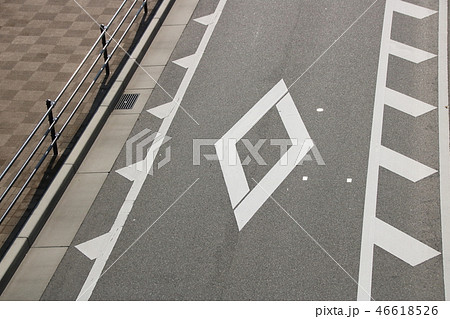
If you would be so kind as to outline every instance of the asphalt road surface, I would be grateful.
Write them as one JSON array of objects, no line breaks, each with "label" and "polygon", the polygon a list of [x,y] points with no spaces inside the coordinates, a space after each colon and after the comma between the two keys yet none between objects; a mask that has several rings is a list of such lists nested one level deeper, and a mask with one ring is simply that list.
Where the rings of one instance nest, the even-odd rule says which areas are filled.
[{"label": "asphalt road surface", "polygon": [[[272,0],[201,0],[171,57],[159,80],[159,84],[150,97],[143,112],[129,138],[137,136],[128,160],[125,146],[76,236],[43,295],[44,300],[421,300],[445,300],[448,239],[449,188],[447,179],[448,123],[442,115],[448,112],[446,41],[440,34],[446,27],[446,1],[432,0]],[[151,131],[161,133],[141,143]]]}]

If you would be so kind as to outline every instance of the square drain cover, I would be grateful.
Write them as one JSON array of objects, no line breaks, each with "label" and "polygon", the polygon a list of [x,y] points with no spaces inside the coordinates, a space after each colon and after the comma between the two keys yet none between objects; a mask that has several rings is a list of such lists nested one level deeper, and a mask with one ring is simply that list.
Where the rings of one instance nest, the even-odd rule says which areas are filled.
[{"label": "square drain cover", "polygon": [[139,96],[139,94],[123,94],[120,98],[116,105],[114,109],[132,109]]}]

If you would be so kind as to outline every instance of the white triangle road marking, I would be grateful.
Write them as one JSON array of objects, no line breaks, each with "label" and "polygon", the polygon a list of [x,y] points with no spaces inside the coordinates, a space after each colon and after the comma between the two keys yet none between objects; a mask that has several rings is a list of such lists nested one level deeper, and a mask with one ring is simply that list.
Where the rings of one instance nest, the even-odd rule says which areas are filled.
[{"label": "white triangle road marking", "polygon": [[436,55],[420,49],[392,40],[391,39],[389,47],[389,53],[396,56],[401,58],[412,62],[417,64],[423,62],[432,58],[436,57]]},{"label": "white triangle road marking", "polygon": [[418,19],[422,19],[437,13],[437,11],[426,8],[407,2],[401,0],[397,0],[393,2],[394,10],[394,11],[413,17]]},{"label": "white triangle road marking", "polygon": [[375,229],[374,244],[382,248],[412,266],[415,266],[439,255],[439,252],[401,231],[377,218],[376,219],[374,225]]},{"label": "white triangle road marking", "polygon": [[199,18],[193,20],[197,22],[204,25],[208,25],[214,22],[215,20],[215,15],[214,13],[209,15]]},{"label": "white triangle road marking", "polygon": [[195,63],[198,57],[196,54],[194,54],[189,56],[173,61],[172,62],[182,67],[187,69],[195,65]]},{"label": "white triangle road marking", "polygon": [[437,172],[436,170],[429,167],[419,162],[401,154],[383,146],[381,146],[380,153],[380,166],[381,166],[403,177],[408,179],[413,182],[416,182]]},{"label": "white triangle road marking", "polygon": [[106,234],[100,236],[83,243],[76,246],[74,247],[76,248],[87,257],[91,260],[97,259],[100,255],[104,246],[105,246],[107,242],[110,237],[110,233],[106,233]]},{"label": "white triangle road marking", "polygon": [[174,101],[168,103],[166,103],[157,107],[147,110],[149,113],[161,119],[163,119],[169,116],[174,107]]},{"label": "white triangle road marking", "polygon": [[436,107],[409,96],[388,88],[386,88],[385,97],[385,104],[386,104],[398,110],[408,114],[412,116],[417,117],[422,115],[437,108]]}]

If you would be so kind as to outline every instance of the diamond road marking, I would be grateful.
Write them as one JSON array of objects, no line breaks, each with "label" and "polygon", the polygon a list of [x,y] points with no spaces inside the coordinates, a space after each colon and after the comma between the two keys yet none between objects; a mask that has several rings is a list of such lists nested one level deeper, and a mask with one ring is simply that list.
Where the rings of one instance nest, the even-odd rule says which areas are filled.
[{"label": "diamond road marking", "polygon": [[[225,181],[238,226],[241,231],[253,216],[311,149],[314,145],[283,80],[281,80],[234,125],[215,145]],[[255,126],[260,119],[275,105],[278,110],[279,114],[293,145],[281,158],[263,178],[251,192],[245,174],[236,149],[236,143]]]}]

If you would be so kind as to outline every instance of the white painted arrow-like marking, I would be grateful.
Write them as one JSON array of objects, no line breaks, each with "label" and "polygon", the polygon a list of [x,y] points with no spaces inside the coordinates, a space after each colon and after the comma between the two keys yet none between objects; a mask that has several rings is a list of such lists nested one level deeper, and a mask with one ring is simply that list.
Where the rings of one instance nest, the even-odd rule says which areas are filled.
[{"label": "white painted arrow-like marking", "polygon": [[172,62],[186,69],[194,66],[199,58],[196,54],[194,54],[174,61]]},{"label": "white painted arrow-like marking", "polygon": [[437,172],[436,170],[429,167],[421,163],[401,154],[383,146],[380,146],[380,161],[379,165],[413,182],[416,182]]},{"label": "white painted arrow-like marking", "polygon": [[393,7],[394,11],[419,19],[423,19],[437,13],[437,11],[426,8],[407,2],[401,0],[397,0],[393,2]]},{"label": "white painted arrow-like marking", "polygon": [[[416,63],[420,63],[436,56],[428,52],[391,40],[392,23],[394,10],[417,18],[423,18],[435,13],[426,9],[397,0],[386,0],[377,77],[371,134],[363,219],[363,223],[358,284],[358,300],[367,301],[371,300],[374,245],[376,244],[413,265],[420,261],[436,256],[436,252],[419,244],[407,235],[402,233],[391,226],[387,226],[376,218],[377,207],[380,165],[414,182],[431,175],[437,171],[416,161],[382,146],[382,134],[385,103],[402,111],[409,108],[406,104],[412,102],[411,110],[405,110],[409,114],[417,116],[427,111],[428,106],[392,91],[386,88],[389,56],[391,54]],[[398,244],[389,243],[392,240],[401,240]],[[408,252],[400,251],[409,248],[414,248]],[[389,235],[390,239],[383,238],[384,234]]]},{"label": "white painted arrow-like marking", "polygon": [[153,108],[146,111],[149,112],[149,113],[161,119],[163,119],[169,116],[171,112],[174,108],[175,107],[175,103],[174,102],[170,102]]},{"label": "white painted arrow-like marking", "polygon": [[412,116],[417,117],[422,115],[437,108],[436,107],[406,95],[391,89],[386,88],[385,97],[385,104],[397,109],[398,110],[408,114]]},{"label": "white painted arrow-like marking", "polygon": [[139,172],[136,165],[132,164],[132,165],[116,170],[116,174],[117,173],[127,179],[132,182],[136,180],[137,178],[142,172]]},{"label": "white painted arrow-like marking", "polygon": [[[102,274],[102,272],[117,241],[125,223],[144,184],[148,174],[153,166],[154,160],[162,144],[164,139],[160,139],[154,141],[148,151],[145,163],[146,171],[137,173],[133,177],[133,183],[120,210],[103,246],[100,250],[101,252],[94,254],[100,256],[95,259],[94,264],[76,300],[89,300]],[[217,6],[214,14],[215,18],[213,23],[209,24],[201,41],[197,49],[197,53],[199,58],[193,66],[189,68],[183,78],[179,88],[174,98],[174,107],[166,118],[165,116],[158,132],[162,136],[166,136],[172,122],[178,110],[189,85],[195,73],[203,53],[210,40],[227,0],[220,0]]]},{"label": "white painted arrow-like marking", "polygon": [[392,40],[391,39],[389,49],[391,54],[414,63],[420,63],[430,59],[436,57],[436,55],[414,47]]},{"label": "white painted arrow-like marking", "polygon": [[412,266],[415,266],[439,255],[440,253],[412,237],[392,226],[384,222],[377,218],[375,218],[374,226],[375,230],[374,244],[394,255]]},{"label": "white painted arrow-like marking", "polygon": [[215,22],[216,15],[214,14],[213,14],[198,18],[193,20],[199,23],[204,25],[208,25],[214,22]]},{"label": "white painted arrow-like marking", "polygon": [[77,249],[91,260],[97,259],[101,255],[102,251],[102,249],[106,244],[107,240],[111,237],[109,233],[106,234],[102,235],[79,245],[75,246]]},{"label": "white painted arrow-like marking", "polygon": [[[141,141],[137,144],[135,149],[136,155],[136,162],[129,164],[128,162],[131,158],[132,148],[133,150],[132,144],[138,140],[136,137],[142,137],[146,135],[141,133],[135,136],[131,139],[133,143],[127,143],[127,162],[128,166],[115,171],[119,174],[131,181],[135,181],[141,175],[145,172],[148,172],[149,175],[153,175],[153,171],[151,167],[149,171],[145,166],[147,162],[144,158],[144,151],[146,151],[146,147],[152,143],[159,143],[162,139],[161,145],[169,141],[172,137],[163,136],[157,132],[150,135]],[[150,132],[150,130],[145,130],[142,132]]]}]

